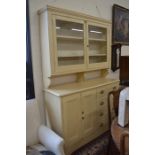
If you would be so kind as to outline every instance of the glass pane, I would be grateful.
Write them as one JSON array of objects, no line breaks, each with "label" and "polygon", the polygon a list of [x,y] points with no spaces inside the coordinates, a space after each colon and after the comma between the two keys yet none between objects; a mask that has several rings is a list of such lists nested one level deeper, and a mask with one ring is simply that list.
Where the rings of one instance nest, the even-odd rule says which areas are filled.
[{"label": "glass pane", "polygon": [[83,29],[83,25],[82,23],[78,23],[67,21],[60,20],[56,20],[56,28],[57,32],[56,30],[58,37],[59,35],[62,36],[60,35],[65,36],[79,37],[83,38],[83,33],[84,35]]},{"label": "glass pane", "polygon": [[56,20],[56,28],[57,42],[58,60],[58,65],[60,66],[71,65],[84,64],[84,33],[83,24],[81,23],[69,22],[71,21]]},{"label": "glass pane", "polygon": [[89,41],[89,63],[98,63],[107,62],[107,29],[102,27],[93,26],[89,25],[88,27]]},{"label": "glass pane", "polygon": [[106,40],[107,38],[107,29],[102,27],[93,26],[89,25],[89,38],[97,39],[101,39]]}]

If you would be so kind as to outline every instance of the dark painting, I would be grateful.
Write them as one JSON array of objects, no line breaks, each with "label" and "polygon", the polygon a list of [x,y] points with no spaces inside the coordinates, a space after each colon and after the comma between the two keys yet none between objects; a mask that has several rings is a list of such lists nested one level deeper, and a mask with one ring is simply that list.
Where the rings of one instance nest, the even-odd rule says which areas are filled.
[{"label": "dark painting", "polygon": [[119,44],[117,43],[127,45],[129,44],[129,10],[123,7],[117,5],[113,5],[113,24],[112,22],[113,31],[112,35],[113,39],[113,44]]}]

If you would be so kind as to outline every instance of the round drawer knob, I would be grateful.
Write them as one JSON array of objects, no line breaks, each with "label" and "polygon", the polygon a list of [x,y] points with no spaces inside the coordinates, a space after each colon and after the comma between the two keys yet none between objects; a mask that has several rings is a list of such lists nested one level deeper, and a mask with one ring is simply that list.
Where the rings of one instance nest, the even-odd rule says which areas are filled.
[{"label": "round drawer knob", "polygon": [[100,101],[100,105],[103,105],[104,104],[103,100],[101,103]]},{"label": "round drawer knob", "polygon": [[82,120],[84,120],[84,117],[82,117]]},{"label": "round drawer knob", "polygon": [[101,111],[100,116],[103,116],[103,112],[102,113]]},{"label": "round drawer knob", "polygon": [[100,127],[103,127],[103,123],[102,124],[101,122]]},{"label": "round drawer knob", "polygon": [[84,114],[84,111],[82,111],[82,114]]},{"label": "round drawer knob", "polygon": [[103,89],[100,93],[100,94],[104,94],[104,90]]}]

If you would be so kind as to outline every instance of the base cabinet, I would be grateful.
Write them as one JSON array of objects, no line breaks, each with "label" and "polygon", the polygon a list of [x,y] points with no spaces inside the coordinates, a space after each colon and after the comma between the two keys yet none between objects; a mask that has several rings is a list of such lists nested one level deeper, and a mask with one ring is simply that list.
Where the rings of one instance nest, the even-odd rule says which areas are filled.
[{"label": "base cabinet", "polygon": [[114,89],[118,89],[119,85],[119,81],[114,80],[110,82],[100,82],[96,85],[95,83],[91,85],[87,84],[81,85],[81,88],[77,83],[77,87],[69,85],[61,86],[56,87],[50,90],[45,90],[45,100],[50,117],[50,120],[52,125],[52,129],[54,130],[64,138],[65,142],[65,151],[66,155],[70,155],[70,154],[81,146],[87,143],[98,136],[102,134],[108,130],[108,113],[107,96],[110,91]]}]

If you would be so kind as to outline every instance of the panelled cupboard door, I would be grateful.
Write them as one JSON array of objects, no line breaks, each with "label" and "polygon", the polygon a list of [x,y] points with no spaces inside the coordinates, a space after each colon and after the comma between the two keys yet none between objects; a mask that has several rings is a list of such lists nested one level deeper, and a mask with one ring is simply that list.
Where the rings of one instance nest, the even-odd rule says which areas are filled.
[{"label": "panelled cupboard door", "polygon": [[65,141],[69,144],[73,144],[77,142],[81,137],[81,117],[80,100],[80,94],[73,94],[75,95],[70,95],[65,97],[64,96],[62,100],[63,104],[63,113],[64,129],[64,135]]},{"label": "panelled cupboard door", "polygon": [[86,61],[84,49],[86,47],[84,46],[85,42],[84,37],[85,39],[85,30],[84,21],[67,17],[64,17],[56,15],[52,15],[53,19],[54,27],[54,36],[55,55],[56,71],[59,72],[70,72],[73,70],[78,70],[83,69],[83,71],[86,67]]},{"label": "panelled cupboard door", "polygon": [[110,58],[109,56],[110,50],[109,46],[110,48],[110,27],[106,25],[94,23],[88,22],[87,25],[87,38],[88,38],[87,42],[87,46],[88,62],[88,68],[98,68],[102,67],[107,68],[109,67],[109,62]]},{"label": "panelled cupboard door", "polygon": [[97,106],[96,103],[96,89],[91,89],[93,90],[86,91],[82,93],[81,94],[81,108],[82,112],[81,110],[82,116],[82,129],[83,133],[82,131],[83,136],[88,136],[92,134],[95,130],[96,113]]}]

